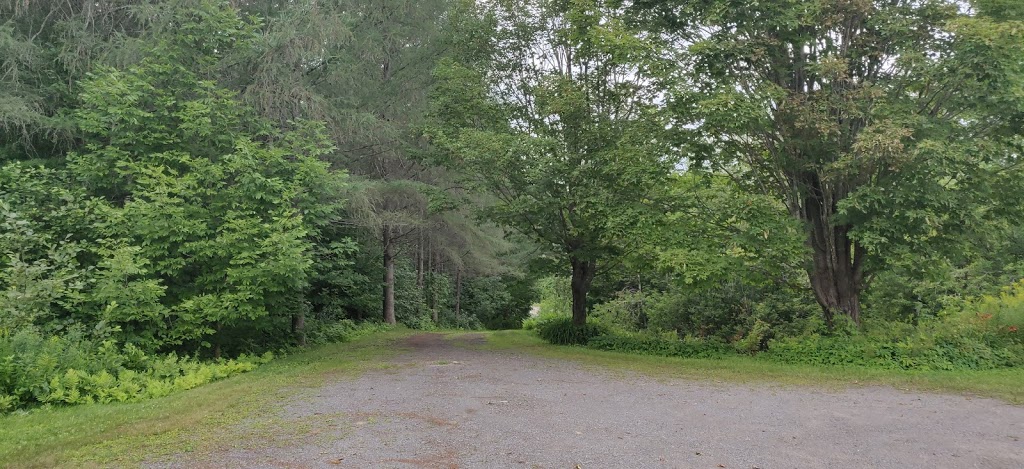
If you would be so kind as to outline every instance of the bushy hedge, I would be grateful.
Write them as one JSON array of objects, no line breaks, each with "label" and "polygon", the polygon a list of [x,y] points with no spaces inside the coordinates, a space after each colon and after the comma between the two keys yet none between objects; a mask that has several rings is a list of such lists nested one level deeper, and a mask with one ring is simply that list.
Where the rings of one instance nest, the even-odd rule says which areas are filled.
[{"label": "bushy hedge", "polygon": [[674,333],[657,333],[650,330],[639,333],[608,333],[609,329],[598,322],[581,328],[573,325],[567,316],[537,318],[532,325],[544,339],[556,344],[584,344],[594,349],[649,355],[700,358],[717,358],[737,353],[754,354],[760,359],[784,363],[823,366],[858,366],[888,369],[923,370],[984,370],[1024,366],[1024,282],[1020,282],[995,295],[984,296],[965,302],[962,308],[946,311],[941,317],[924,320],[916,324],[890,321],[869,321],[862,328],[840,320],[830,329],[818,318],[803,320],[801,333],[777,335],[767,322],[757,321],[747,334],[728,342],[715,337],[678,339]]},{"label": "bushy hedge", "polygon": [[565,314],[541,312],[538,316],[525,318],[522,322],[522,329],[527,330],[536,330],[541,323],[560,318],[567,317]]},{"label": "bushy hedge", "polygon": [[334,343],[347,342],[372,333],[388,330],[391,326],[378,322],[364,322],[360,323],[347,319],[327,321],[324,322],[313,320],[307,323],[307,343],[312,345]]},{"label": "bushy hedge", "polygon": [[648,355],[693,358],[718,358],[735,353],[730,345],[720,341],[700,339],[684,339],[668,338],[655,335],[635,334],[609,334],[593,338],[587,343],[588,347],[608,351],[615,351]]},{"label": "bushy hedge", "polygon": [[923,320],[916,325],[888,321],[865,325],[864,331],[845,333],[841,330],[830,336],[810,334],[773,340],[765,357],[775,361],[817,365],[846,365],[917,370],[977,370],[1024,366],[1024,282],[1020,282],[995,295],[985,295],[966,303],[959,309],[944,312],[940,318]]},{"label": "bushy hedge", "polygon": [[557,345],[585,345],[592,339],[609,333],[610,329],[603,324],[591,322],[581,326],[574,325],[571,317],[561,316],[557,316],[541,322],[536,325],[536,329],[538,333],[544,340]]},{"label": "bushy hedge", "polygon": [[59,336],[46,337],[33,331],[22,331],[12,335],[0,335],[0,413],[5,413],[16,409],[48,404],[61,405],[92,403],[127,402],[168,395],[173,392],[190,389],[206,383],[251,370],[273,358],[269,352],[261,356],[242,355],[236,359],[201,362],[189,357],[180,357],[174,354],[151,355],[130,344],[122,346],[111,339],[97,343],[75,332]]},{"label": "bushy hedge", "polygon": [[798,364],[862,366],[891,369],[926,370],[975,370],[1004,368],[1024,365],[1024,348],[993,346],[975,338],[964,336],[936,336],[918,335],[897,340],[871,337],[865,335],[849,337],[816,336],[789,338],[773,341],[764,357],[774,361]]}]

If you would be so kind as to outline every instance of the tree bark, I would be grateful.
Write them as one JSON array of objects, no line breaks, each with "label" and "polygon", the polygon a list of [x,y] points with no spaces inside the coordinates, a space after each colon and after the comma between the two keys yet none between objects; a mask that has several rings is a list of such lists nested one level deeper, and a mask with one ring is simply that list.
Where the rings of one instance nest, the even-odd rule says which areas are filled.
[{"label": "tree bark", "polygon": [[222,324],[219,320],[215,324],[215,336],[213,354],[213,358],[218,361],[221,357],[221,340],[220,333],[222,328]]},{"label": "tree bark", "polygon": [[817,301],[821,307],[827,324],[832,327],[836,315],[846,315],[858,325],[860,321],[860,309],[859,295],[863,287],[863,262],[866,252],[864,248],[850,238],[849,234],[852,227],[848,225],[834,225],[833,220],[836,213],[836,205],[831,201],[839,199],[838,195],[831,192],[817,183],[813,192],[804,198],[802,218],[810,225],[808,243],[812,250],[813,264],[808,272],[811,285]]},{"label": "tree bark", "polygon": [[459,267],[456,271],[456,289],[454,301],[454,311],[456,320],[457,322],[460,316],[461,304],[462,280],[462,269]]},{"label": "tree bark", "polygon": [[301,311],[292,315],[291,330],[297,341],[297,344],[301,347],[306,347],[305,318],[305,313]]},{"label": "tree bark", "polygon": [[434,266],[434,256],[432,246],[428,244],[427,263],[427,269],[429,273],[427,292],[427,297],[428,307],[431,311],[432,319],[436,325],[439,321],[439,313],[436,307],[436,300],[434,290],[435,278],[436,274]]},{"label": "tree bark", "polygon": [[383,253],[384,272],[383,285],[383,311],[384,321],[388,324],[396,324],[394,296],[394,263],[395,259],[393,243],[391,239],[389,227],[385,227],[382,231]]},{"label": "tree bark", "polygon": [[572,320],[574,325],[581,326],[585,325],[587,317],[587,296],[596,271],[596,262],[592,260],[583,260],[571,256],[570,261],[572,268],[571,286],[572,294]]},{"label": "tree bark", "polygon": [[425,251],[423,238],[422,233],[418,242],[417,261],[417,287],[423,290],[425,285],[424,280],[425,275],[424,266],[425,262],[424,259]]}]

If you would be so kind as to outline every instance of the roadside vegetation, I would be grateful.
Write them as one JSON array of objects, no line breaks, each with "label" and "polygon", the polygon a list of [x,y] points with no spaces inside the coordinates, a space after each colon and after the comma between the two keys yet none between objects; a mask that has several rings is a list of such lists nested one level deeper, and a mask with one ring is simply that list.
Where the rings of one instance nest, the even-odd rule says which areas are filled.
[{"label": "roadside vegetation", "polygon": [[[251,372],[187,391],[138,402],[96,404],[70,407],[52,406],[0,417],[0,467],[48,467],[133,466],[142,462],[176,454],[222,449],[251,444],[269,445],[281,443],[304,431],[304,422],[287,420],[276,414],[277,404],[302,397],[305,390],[314,389],[332,378],[353,376],[365,370],[391,366],[386,359],[400,350],[394,342],[410,333],[406,330],[377,331],[348,342],[317,346],[273,361]],[[244,420],[250,423],[244,426],[234,425]]]}]

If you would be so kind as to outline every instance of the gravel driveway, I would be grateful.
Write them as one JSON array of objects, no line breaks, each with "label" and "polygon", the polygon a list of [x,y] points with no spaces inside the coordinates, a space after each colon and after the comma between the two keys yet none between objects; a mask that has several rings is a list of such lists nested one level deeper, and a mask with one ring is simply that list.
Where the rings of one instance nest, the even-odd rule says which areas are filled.
[{"label": "gravel driveway", "polygon": [[[297,438],[204,455],[201,462],[211,467],[448,468],[927,468],[1024,468],[1024,409],[992,400],[930,394],[913,394],[876,386],[837,392],[792,387],[732,385],[685,381],[664,381],[636,375],[598,371],[572,363],[507,352],[495,352],[467,346],[485,339],[467,334],[448,339],[439,334],[419,334],[404,341],[409,352],[398,355],[393,368],[369,372],[356,379],[339,379],[281,409],[281,425],[301,427]],[[200,462],[194,459],[170,464],[191,467]]]}]

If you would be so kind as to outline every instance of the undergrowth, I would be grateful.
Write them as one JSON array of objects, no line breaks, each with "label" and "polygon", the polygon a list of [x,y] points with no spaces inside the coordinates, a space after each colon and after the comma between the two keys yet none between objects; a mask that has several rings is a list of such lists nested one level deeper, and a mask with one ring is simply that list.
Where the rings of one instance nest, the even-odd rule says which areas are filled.
[{"label": "undergrowth", "polygon": [[[117,402],[134,402],[163,396],[190,389],[240,373],[251,371],[275,358],[275,353],[243,354],[235,358],[203,361],[191,356],[180,356],[174,353],[152,353],[130,344],[120,344],[113,339],[97,340],[80,331],[73,329],[62,335],[45,336],[37,331],[26,330],[11,334],[0,331],[0,415],[17,410],[38,407]],[[384,325],[373,323],[357,324],[347,319],[326,324],[310,324],[307,340],[312,344],[343,342],[386,329]],[[283,349],[277,355],[289,352]]]},{"label": "undergrowth", "polygon": [[[566,316],[539,317],[523,327],[536,329],[538,335],[550,343],[564,345],[584,345],[594,349],[647,355],[692,358],[719,358],[737,354],[752,355],[758,359],[780,363],[820,366],[846,366],[898,370],[932,371],[989,370],[1024,367],[1024,282],[1020,282],[995,295],[983,296],[933,318],[924,318],[916,324],[891,321],[867,321],[861,328],[841,319],[830,329],[818,317],[806,319],[798,329],[792,323],[778,329],[760,319],[745,333],[727,341],[714,336],[696,337],[673,331],[660,332],[650,329],[639,332],[629,332],[597,322],[575,327]],[[795,329],[801,332],[786,333]]]}]

